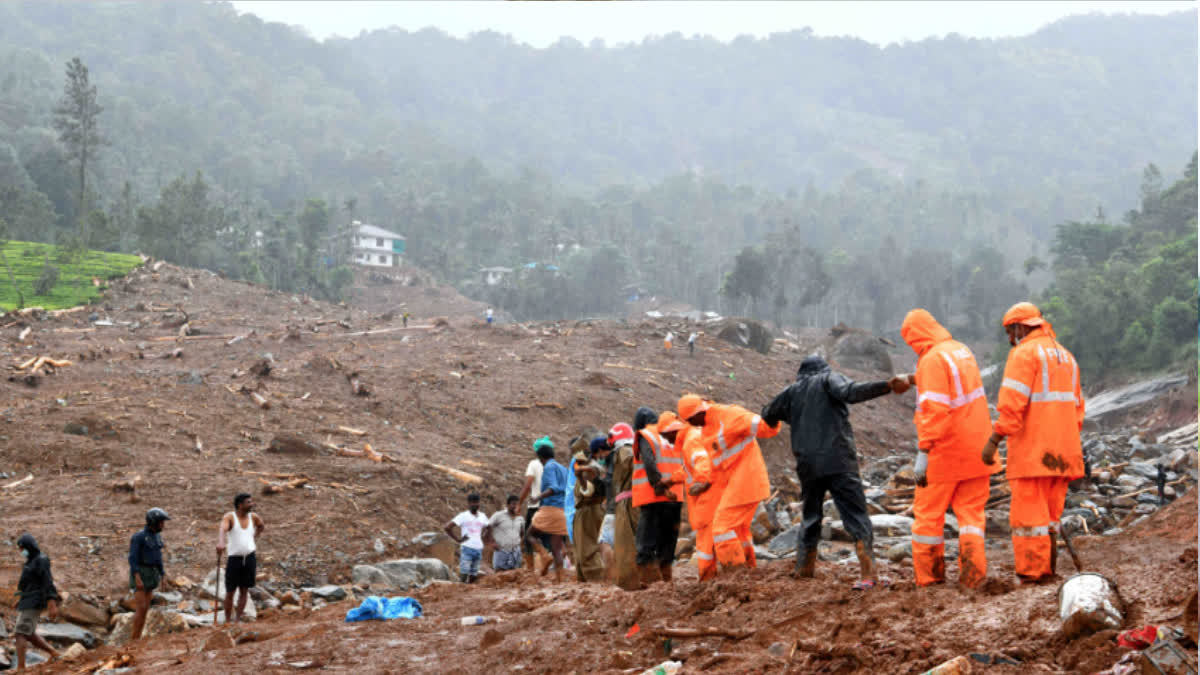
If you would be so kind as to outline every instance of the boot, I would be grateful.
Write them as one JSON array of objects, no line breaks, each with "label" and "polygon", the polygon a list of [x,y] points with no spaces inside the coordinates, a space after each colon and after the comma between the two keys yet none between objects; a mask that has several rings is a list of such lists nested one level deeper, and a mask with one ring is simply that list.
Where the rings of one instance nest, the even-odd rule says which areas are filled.
[{"label": "boot", "polygon": [[798,550],[794,574],[801,578],[813,578],[815,575],[815,566],[818,556],[818,551],[815,549],[800,552]]},{"label": "boot", "polygon": [[664,564],[659,566],[660,575],[662,580],[668,584],[672,582],[673,574],[673,564]]},{"label": "boot", "polygon": [[858,540],[855,544],[855,551],[859,561],[862,579],[874,581],[875,575],[873,561],[873,552],[867,543]]},{"label": "boot", "polygon": [[1050,548],[1050,555],[1049,559],[1050,567],[1050,576],[1054,576],[1056,573],[1056,567],[1058,555],[1057,542],[1057,534],[1054,530],[1049,532]]}]

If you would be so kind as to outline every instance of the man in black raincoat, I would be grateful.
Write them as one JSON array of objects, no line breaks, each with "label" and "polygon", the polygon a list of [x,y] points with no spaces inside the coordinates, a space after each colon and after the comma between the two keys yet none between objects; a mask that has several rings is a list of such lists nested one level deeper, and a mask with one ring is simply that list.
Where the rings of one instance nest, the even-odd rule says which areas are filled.
[{"label": "man in black raincoat", "polygon": [[802,530],[797,545],[796,573],[801,577],[814,577],[825,494],[830,493],[846,530],[854,539],[861,570],[861,580],[854,588],[866,590],[875,584],[872,544],[873,535],[857,460],[856,448],[849,418],[848,404],[859,403],[893,392],[902,393],[909,388],[907,378],[896,376],[888,380],[858,383],[832,370],[823,358],[813,355],[804,359],[799,368],[796,381],[772,400],[761,412],[762,419],[771,426],[783,420],[791,426],[791,447],[797,463],[797,472],[802,486],[803,512]]}]

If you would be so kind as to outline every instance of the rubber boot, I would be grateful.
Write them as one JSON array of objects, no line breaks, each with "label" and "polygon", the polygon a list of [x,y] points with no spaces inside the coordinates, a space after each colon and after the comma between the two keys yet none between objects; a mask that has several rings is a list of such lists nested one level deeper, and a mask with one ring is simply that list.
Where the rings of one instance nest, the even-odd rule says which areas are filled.
[{"label": "rubber boot", "polygon": [[875,581],[875,575],[873,561],[873,552],[869,546],[863,541],[857,541],[855,544],[855,551],[859,561],[861,573],[861,579]]},{"label": "rubber boot", "polygon": [[671,583],[673,576],[673,564],[664,564],[659,566],[660,575],[662,580],[667,583]]},{"label": "rubber boot", "polygon": [[1058,555],[1057,542],[1057,534],[1054,530],[1049,532],[1050,546],[1050,554],[1049,558],[1050,568],[1050,576],[1056,576],[1056,567]]},{"label": "rubber boot", "polygon": [[815,575],[815,567],[818,557],[818,551],[814,549],[803,552],[802,557],[799,551],[797,556],[794,574],[801,578],[813,578]]}]

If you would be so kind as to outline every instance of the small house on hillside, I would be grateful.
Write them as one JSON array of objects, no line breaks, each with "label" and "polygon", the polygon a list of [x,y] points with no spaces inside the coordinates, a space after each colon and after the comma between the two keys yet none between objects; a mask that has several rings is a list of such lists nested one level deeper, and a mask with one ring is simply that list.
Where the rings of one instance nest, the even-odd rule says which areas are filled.
[{"label": "small house on hillside", "polygon": [[512,268],[502,267],[480,268],[481,280],[485,285],[492,286],[501,284],[507,276],[513,272]]},{"label": "small house on hillside", "polygon": [[353,261],[357,264],[372,266],[398,266],[401,257],[405,252],[406,240],[404,236],[373,225],[354,221]]}]

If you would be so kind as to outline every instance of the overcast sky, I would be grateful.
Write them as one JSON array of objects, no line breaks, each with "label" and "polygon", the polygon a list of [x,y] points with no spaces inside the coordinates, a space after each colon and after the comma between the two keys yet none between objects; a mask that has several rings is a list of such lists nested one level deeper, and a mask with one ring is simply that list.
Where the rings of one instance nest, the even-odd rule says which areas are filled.
[{"label": "overcast sky", "polygon": [[645,36],[680,32],[687,36],[702,34],[726,41],[744,33],[756,36],[808,27],[821,36],[850,35],[881,45],[957,33],[972,37],[1002,37],[1026,35],[1063,16],[1095,12],[1161,14],[1195,8],[1195,1],[1100,2],[1008,1],[982,2],[826,2],[734,1],[580,2],[428,1],[412,0],[405,2],[342,1],[338,2],[232,2],[239,11],[251,12],[266,20],[301,26],[319,40],[334,35],[353,37],[361,31],[397,26],[414,32],[431,25],[459,38],[486,29],[510,34],[518,41],[542,48],[567,35],[585,43],[598,37],[610,44],[642,40]]}]

